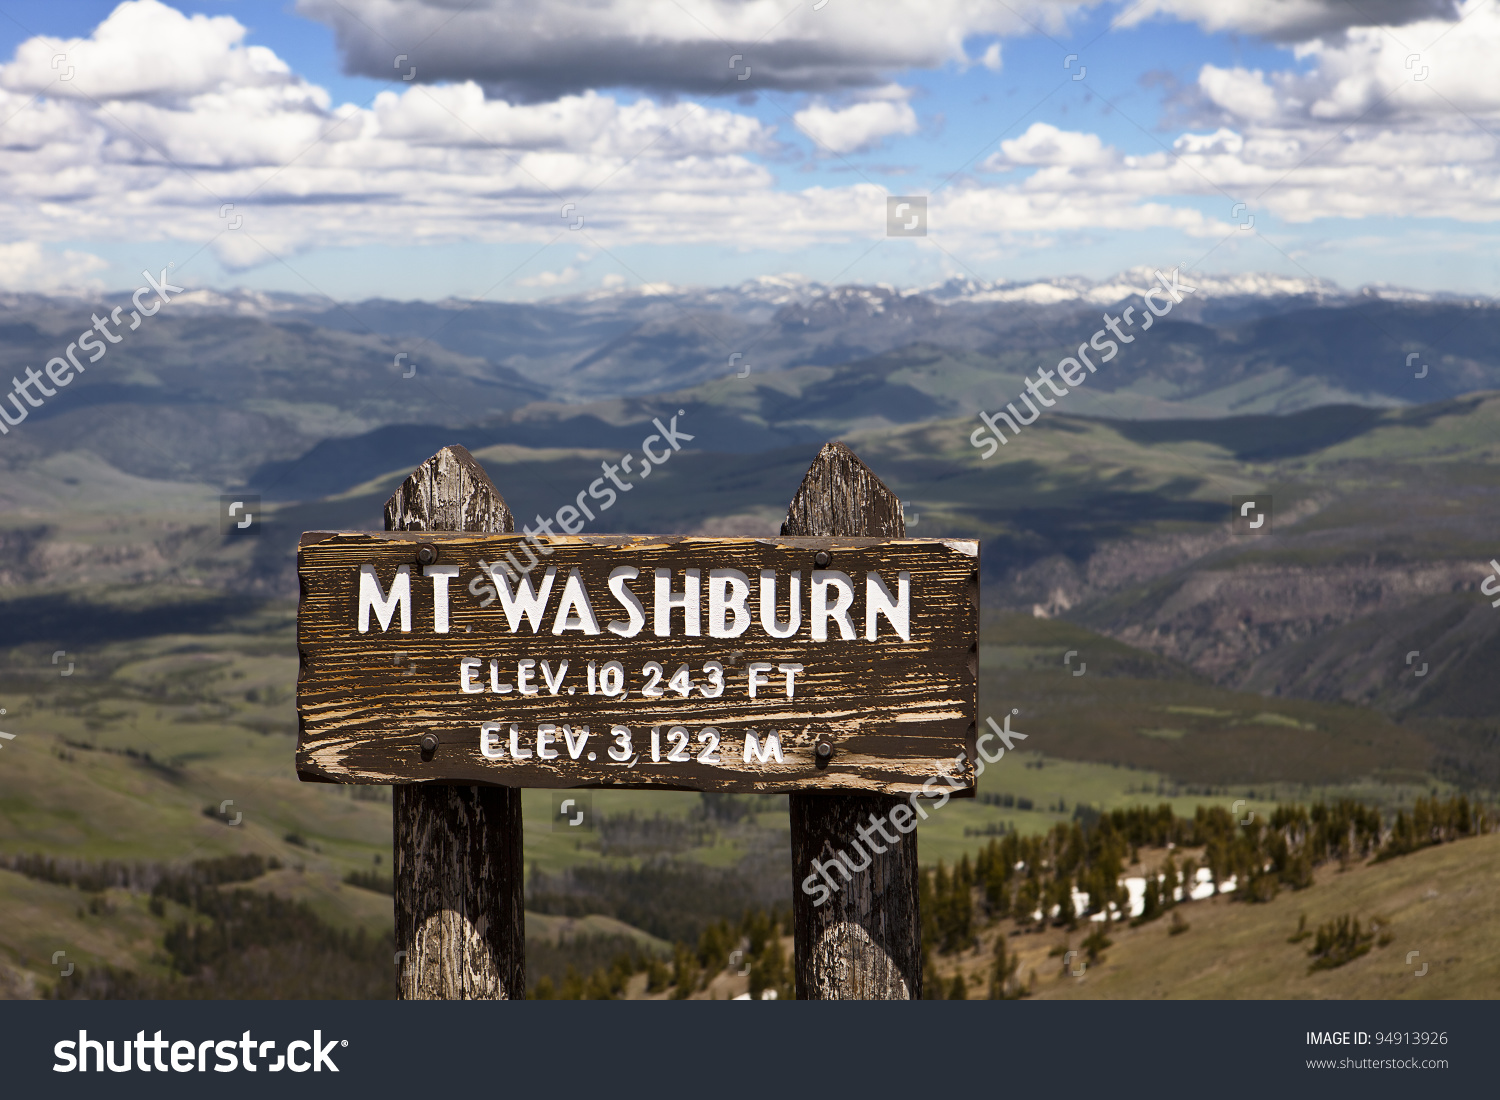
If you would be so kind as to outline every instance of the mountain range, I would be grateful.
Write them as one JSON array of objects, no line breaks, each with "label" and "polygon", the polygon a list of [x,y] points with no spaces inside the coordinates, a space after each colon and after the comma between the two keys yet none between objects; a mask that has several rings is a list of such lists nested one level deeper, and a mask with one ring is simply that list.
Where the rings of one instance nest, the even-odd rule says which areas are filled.
[{"label": "mountain range", "polygon": [[[825,440],[843,437],[907,503],[913,535],[980,536],[988,609],[1070,621],[1234,690],[1359,704],[1419,725],[1455,775],[1496,773],[1488,676],[1500,639],[1480,587],[1500,548],[1492,540],[1500,471],[1500,303],[1269,277],[1187,277],[1195,292],[992,458],[970,444],[979,413],[1015,400],[1026,376],[1066,355],[1155,277],[1137,270],[1099,283],[1073,278],[1001,285],[955,280],[916,291],[774,278],[711,291],[660,286],[527,303],[331,302],[243,291],[184,293],[0,439],[0,583],[6,587],[0,642],[25,652],[159,631],[171,621],[206,630],[296,593],[291,549],[302,529],[380,527],[380,504],[407,472],[443,445],[462,442],[484,462],[519,518],[550,513],[651,432],[652,418],[678,418],[690,450],[589,530],[771,535],[810,458]],[[123,298],[90,301],[13,295],[0,302],[0,377],[40,366]],[[234,540],[221,532],[218,497],[227,491],[264,501],[258,539]],[[1230,498],[1269,494],[1276,502],[1263,539],[1235,535]],[[1433,671],[1419,680],[1401,660],[1415,650]]]},{"label": "mountain range", "polygon": [[[86,446],[121,471],[147,478],[187,478],[303,499],[340,490],[364,479],[349,470],[321,468],[309,482],[284,483],[286,463],[322,456],[331,440],[363,453],[384,446],[394,429],[426,439],[426,428],[474,427],[488,438],[533,445],[562,436],[615,447],[614,428],[638,422],[654,396],[679,395],[722,408],[712,428],[716,450],[754,451],[863,427],[973,414],[1015,399],[1025,375],[1057,360],[1099,327],[1102,314],[1150,286],[1151,272],[1139,269],[1096,284],[1076,278],[1000,285],[954,280],[920,291],[864,286],[825,287],[793,278],[759,279],[732,289],[603,292],[530,304],[368,301],[348,304],[254,292],[191,291],[180,296],[0,443],[0,457],[16,462]],[[1194,276],[1196,292],[1070,399],[1069,413],[1139,420],[1282,414],[1338,403],[1378,408],[1419,404],[1500,386],[1500,306],[1491,301],[1370,288],[1348,293],[1321,281],[1245,276],[1228,279]],[[11,295],[0,302],[0,377],[43,365],[99,315],[129,299],[107,295],[96,301]]]}]

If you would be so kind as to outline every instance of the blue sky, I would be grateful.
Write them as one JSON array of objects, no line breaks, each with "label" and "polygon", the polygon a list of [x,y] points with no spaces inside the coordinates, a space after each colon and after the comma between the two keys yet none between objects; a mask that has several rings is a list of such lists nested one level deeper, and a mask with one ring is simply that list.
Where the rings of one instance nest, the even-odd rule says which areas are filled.
[{"label": "blue sky", "polygon": [[[1500,89],[1475,62],[1500,46],[1500,16],[1489,1],[1448,11],[1428,0],[1362,6],[1384,22],[1347,27],[1353,6],[1315,0],[1273,6],[1238,0],[1147,0],[1143,5],[918,3],[868,6],[698,0],[675,5],[610,0],[585,19],[562,1],[543,10],[492,0],[462,14],[417,0],[185,3],[0,0],[0,228],[9,289],[125,288],[170,262],[192,286],[245,287],[352,298],[535,297],[649,283],[717,285],[790,272],[821,282],[931,283],[952,276],[1014,281],[1183,263],[1214,274],[1256,273],[1500,295],[1493,224],[1500,196]],[[927,197],[928,236],[890,239],[883,221],[885,194]]]}]

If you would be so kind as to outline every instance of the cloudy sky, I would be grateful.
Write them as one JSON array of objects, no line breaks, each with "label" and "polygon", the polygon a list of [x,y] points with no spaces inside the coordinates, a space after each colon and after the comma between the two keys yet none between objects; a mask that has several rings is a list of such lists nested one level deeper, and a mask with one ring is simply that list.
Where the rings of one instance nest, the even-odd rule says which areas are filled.
[{"label": "cloudy sky", "polygon": [[[786,272],[826,282],[924,284],[955,276],[994,280],[1077,274],[1096,278],[1145,263],[1500,295],[1500,0],[1137,0],[546,0],[126,0],[0,0],[0,289],[133,288],[142,268],[172,265],[191,286],[251,287],[352,298],[539,297],[658,282],[717,285]],[[887,196],[926,198],[926,237],[887,236]]]}]

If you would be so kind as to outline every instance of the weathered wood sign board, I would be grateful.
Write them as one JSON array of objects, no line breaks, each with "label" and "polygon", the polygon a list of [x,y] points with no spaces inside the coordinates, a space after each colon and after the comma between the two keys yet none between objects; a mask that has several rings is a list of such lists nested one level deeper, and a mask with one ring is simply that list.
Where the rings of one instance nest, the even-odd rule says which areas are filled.
[{"label": "weathered wood sign board", "polygon": [[304,534],[299,549],[299,774],[303,779],[361,783],[440,782],[538,787],[629,787],[728,791],[853,790],[911,793],[945,773],[971,786],[974,774],[954,768],[955,757],[973,761],[977,701],[978,543],[958,540],[838,538],[539,537],[390,532]]}]

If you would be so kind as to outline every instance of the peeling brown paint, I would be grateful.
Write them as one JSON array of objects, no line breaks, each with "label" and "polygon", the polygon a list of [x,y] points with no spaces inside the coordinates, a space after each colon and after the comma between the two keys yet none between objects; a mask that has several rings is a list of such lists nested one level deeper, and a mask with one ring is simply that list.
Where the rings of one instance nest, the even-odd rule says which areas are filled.
[{"label": "peeling brown paint", "polygon": [[[535,586],[555,566],[556,578],[537,632],[524,619],[513,634],[498,598],[484,608],[468,586],[484,562],[527,561],[518,536],[392,531],[367,533],[308,532],[299,544],[299,773],[305,780],[365,783],[425,782],[544,787],[617,787],[730,791],[836,790],[899,793],[916,791],[971,747],[977,708],[973,647],[977,641],[977,544],[958,540],[788,536],[774,539],[564,535],[536,540],[549,551],[529,573]],[[810,580],[819,550],[854,581],[854,639],[816,642],[810,638]],[[520,745],[536,753],[539,723],[591,728],[586,750],[573,760],[558,735],[556,759],[487,759],[480,751],[480,723],[520,726]],[[386,593],[400,565],[410,568],[411,633],[400,632],[397,615],[384,630],[373,613],[367,634],[356,630],[359,569],[368,563]],[[709,638],[708,570],[737,569],[751,580],[750,628],[736,638]],[[653,635],[653,571],[669,568],[675,592],[683,589],[683,569],[700,569],[700,637],[684,636],[682,611],[673,609],[671,637]],[[901,570],[911,575],[910,640],[904,642],[881,616],[876,642],[865,639],[865,574],[875,572],[893,593]],[[759,629],[756,577],[766,569],[778,572],[779,615],[786,616],[788,574],[801,572],[802,624],[794,638],[774,640]],[[604,625],[626,616],[607,586],[611,570],[626,563],[642,571],[629,585],[644,603],[647,622],[635,637],[619,637]],[[602,633],[552,632],[565,581],[577,568]],[[449,633],[435,634],[435,593],[416,556],[421,543],[437,547],[439,565],[459,567],[449,586]],[[685,663],[698,691],[644,699],[641,667],[653,659],[664,667],[660,687]],[[625,664],[628,698],[587,695],[586,667],[614,660]],[[677,724],[689,730],[689,761],[650,760],[650,727],[660,727],[660,755],[668,755],[667,730]],[[534,660],[535,696],[490,691],[491,659],[499,661],[500,681],[517,687],[516,661]],[[746,730],[778,734],[784,762],[743,759]],[[605,753],[612,724],[630,727],[633,760],[613,761]],[[698,733],[708,726],[720,733],[719,765],[700,763]],[[773,664],[756,700],[748,699],[746,666],[755,660]],[[723,664],[725,688],[720,698],[702,697],[710,660]],[[477,657],[480,693],[461,692],[459,661]],[[553,671],[564,658],[570,666],[555,696],[542,677],[542,661]],[[835,743],[835,754],[825,767],[815,766],[813,743],[825,735]],[[789,700],[777,664],[802,663]],[[419,743],[429,733],[438,738],[437,751],[426,756]]]}]

